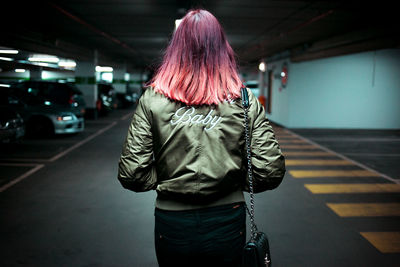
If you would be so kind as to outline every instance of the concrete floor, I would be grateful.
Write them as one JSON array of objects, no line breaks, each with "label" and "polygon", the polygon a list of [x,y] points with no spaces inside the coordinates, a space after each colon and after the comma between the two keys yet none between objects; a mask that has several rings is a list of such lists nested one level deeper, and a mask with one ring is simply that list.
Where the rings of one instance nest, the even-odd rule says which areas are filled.
[{"label": "concrete floor", "polygon": [[319,129],[292,129],[291,131],[314,142],[323,146],[348,158],[375,170],[386,176],[394,179],[400,183],[400,130],[341,130],[337,129],[333,130]]},{"label": "concrete floor", "polygon": [[[43,140],[28,140],[17,146],[0,146],[0,157],[0,237],[0,266],[157,266],[154,250],[153,233],[154,222],[153,209],[155,196],[154,192],[134,193],[123,189],[117,180],[117,164],[133,110],[117,110],[108,116],[95,121],[88,121],[86,131],[80,134]],[[275,126],[277,137],[287,158],[287,175],[278,190],[256,194],[256,219],[260,229],[268,233],[271,245],[272,259],[275,266],[400,266],[400,222],[396,208],[400,200],[400,194],[394,183],[374,172],[346,160],[303,139],[292,132]],[[385,191],[338,193],[339,187],[334,187],[337,193],[320,193],[321,185],[355,184],[384,184],[395,185],[391,192]],[[369,212],[387,211],[386,214],[343,215],[330,204],[366,203],[394,204],[388,208],[378,209],[369,206]],[[309,134],[297,132],[338,152],[344,152],[329,145],[330,132]],[[346,176],[325,176],[327,171],[365,171]],[[398,169],[381,169],[376,171],[396,179],[400,178]],[[379,236],[369,242],[362,234],[388,232],[390,238]],[[387,154],[387,151],[357,150],[347,149],[347,153]],[[300,170],[308,174],[317,172],[316,176],[299,178]],[[391,147],[399,143],[396,135],[391,146],[389,141],[379,142]],[[310,184],[319,186],[315,192],[308,189]],[[387,247],[397,251],[388,253]],[[368,139],[381,138],[368,135]],[[362,210],[349,208],[350,212]],[[399,154],[398,149],[393,148],[395,154]]]}]

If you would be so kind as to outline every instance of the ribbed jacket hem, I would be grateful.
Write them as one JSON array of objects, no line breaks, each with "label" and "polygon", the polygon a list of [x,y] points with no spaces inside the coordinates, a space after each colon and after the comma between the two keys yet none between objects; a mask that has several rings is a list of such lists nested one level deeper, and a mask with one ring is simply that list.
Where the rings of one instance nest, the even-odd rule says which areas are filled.
[{"label": "ribbed jacket hem", "polygon": [[186,210],[198,209],[217,206],[222,205],[233,203],[241,202],[245,202],[244,196],[242,191],[235,191],[215,201],[205,204],[194,204],[176,201],[177,200],[167,199],[157,197],[155,203],[155,207],[164,210],[171,210],[175,211]]}]

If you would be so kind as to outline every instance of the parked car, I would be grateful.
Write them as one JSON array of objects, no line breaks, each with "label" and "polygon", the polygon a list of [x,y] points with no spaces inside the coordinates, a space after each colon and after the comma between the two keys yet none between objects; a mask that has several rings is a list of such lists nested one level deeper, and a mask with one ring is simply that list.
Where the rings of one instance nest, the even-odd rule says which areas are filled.
[{"label": "parked car", "polygon": [[99,83],[98,86],[98,91],[97,110],[100,115],[105,115],[109,113],[112,110],[117,108],[117,100],[116,91],[112,85],[110,84],[103,83]]},{"label": "parked car", "polygon": [[12,143],[20,141],[24,137],[25,133],[25,129],[24,122],[22,118],[19,113],[15,112],[12,108],[5,106],[0,106],[0,143]]},{"label": "parked car", "polygon": [[139,98],[139,94],[135,92],[133,92],[129,89],[128,88],[126,93],[117,92],[118,107],[121,108],[127,108],[132,106],[136,103]]},{"label": "parked car", "polygon": [[[8,105],[21,114],[26,123],[26,129],[27,135],[34,136],[73,133],[84,131],[84,116],[86,105],[81,92],[78,88],[70,84],[42,81],[25,81],[14,84],[7,90],[3,90],[3,99],[7,97]],[[5,91],[8,93],[4,96]]]}]

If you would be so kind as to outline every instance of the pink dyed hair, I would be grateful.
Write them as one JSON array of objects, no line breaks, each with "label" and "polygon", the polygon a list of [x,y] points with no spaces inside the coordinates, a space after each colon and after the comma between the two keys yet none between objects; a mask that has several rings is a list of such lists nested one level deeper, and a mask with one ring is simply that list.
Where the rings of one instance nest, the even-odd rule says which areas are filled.
[{"label": "pink dyed hair", "polygon": [[173,35],[171,40],[165,52],[162,64],[149,84],[154,87],[154,90],[166,96],[171,99],[180,101],[188,105],[217,104],[226,100],[237,99],[240,95],[240,89],[242,82],[238,74],[238,69],[233,50],[227,40],[222,27],[218,21],[210,12],[200,9],[189,11],[184,17]]}]

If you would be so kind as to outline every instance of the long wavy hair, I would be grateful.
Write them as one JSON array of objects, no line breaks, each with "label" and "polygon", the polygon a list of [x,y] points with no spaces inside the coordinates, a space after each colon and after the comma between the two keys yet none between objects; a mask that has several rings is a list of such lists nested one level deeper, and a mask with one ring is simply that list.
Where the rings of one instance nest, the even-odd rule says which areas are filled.
[{"label": "long wavy hair", "polygon": [[223,29],[217,19],[208,11],[201,9],[196,9],[188,12],[183,18],[180,24],[174,33],[170,42],[165,52],[162,63],[149,83],[155,90],[171,99],[180,101],[189,105],[218,104],[226,100],[237,99],[240,95],[240,89],[242,82],[238,73],[238,68],[233,50],[229,44]]}]

